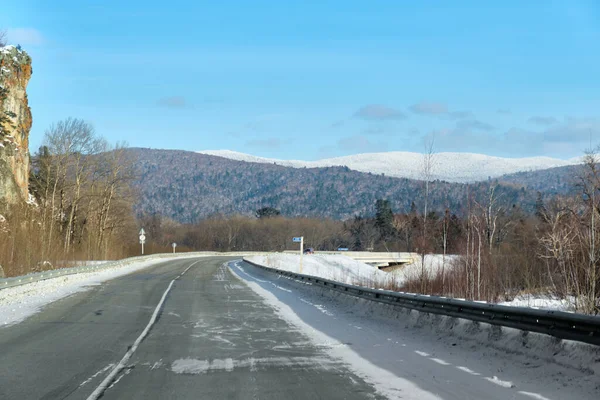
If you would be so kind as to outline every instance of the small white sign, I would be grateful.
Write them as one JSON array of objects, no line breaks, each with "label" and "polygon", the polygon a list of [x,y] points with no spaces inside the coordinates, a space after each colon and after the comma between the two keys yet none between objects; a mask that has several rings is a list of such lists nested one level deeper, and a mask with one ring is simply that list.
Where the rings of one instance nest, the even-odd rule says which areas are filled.
[{"label": "small white sign", "polygon": [[172,245],[173,248],[177,247],[177,245],[178,244],[174,243]]},{"label": "small white sign", "polygon": [[145,230],[142,228],[139,233],[140,237],[142,235],[145,235]]},{"label": "small white sign", "polygon": [[141,242],[145,241],[146,237],[144,234],[140,234],[139,238]]}]

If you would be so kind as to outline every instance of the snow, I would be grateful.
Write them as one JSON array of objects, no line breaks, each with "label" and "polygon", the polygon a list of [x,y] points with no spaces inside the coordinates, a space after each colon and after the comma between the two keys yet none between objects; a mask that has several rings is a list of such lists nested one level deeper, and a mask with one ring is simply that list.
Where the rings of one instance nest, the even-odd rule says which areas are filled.
[{"label": "snow", "polygon": [[308,368],[316,366],[323,367],[330,366],[334,368],[337,364],[326,358],[314,357],[273,357],[259,358],[249,357],[242,360],[235,360],[231,358],[208,360],[200,360],[188,358],[175,360],[171,365],[171,371],[177,374],[197,375],[206,373],[210,371],[222,371],[231,372],[237,369],[250,369],[251,371],[266,370],[274,367],[281,368],[288,368],[293,367]]},{"label": "snow", "polygon": [[150,266],[156,263],[170,260],[164,259],[136,262],[127,266],[117,266],[100,271],[88,273],[83,273],[64,276],[0,290],[0,327],[17,323],[38,312],[45,306],[55,301],[73,294],[87,290],[92,286],[97,285],[105,281],[129,274]]},{"label": "snow", "polygon": [[[348,284],[358,285],[372,287],[388,284],[392,282],[392,276],[385,272],[381,271],[377,268],[353,259],[344,255],[324,255],[314,254],[302,256],[302,274],[309,275]],[[266,255],[260,255],[245,257],[245,259],[264,266],[290,272],[300,273],[300,256],[295,254],[273,253]]]},{"label": "snow", "polygon": [[416,257],[414,263],[405,265],[391,272],[394,276],[395,282],[402,283],[411,280],[419,279],[422,272],[423,263],[425,273],[430,278],[434,278],[443,271],[447,272],[452,269],[457,262],[460,261],[460,256],[455,255],[427,254],[423,259],[420,257]]},{"label": "snow", "polygon": [[[418,279],[421,273],[422,259],[418,257],[414,263],[401,266],[394,270],[389,272],[382,271],[377,268],[353,259],[344,255],[333,255],[316,254],[303,256],[303,265],[302,274],[313,276],[348,284],[370,287],[396,287],[401,286],[408,280]],[[291,272],[300,273],[300,256],[295,254],[274,253],[266,255],[244,257],[251,262],[268,267]],[[447,272],[452,268],[454,263],[458,260],[460,256],[448,255],[444,259],[443,255],[425,255],[425,273],[434,278],[444,267]]]},{"label": "snow", "polygon": [[0,53],[8,54],[9,53],[16,48],[14,45],[6,45],[8,46],[0,47]]},{"label": "snow", "polygon": [[540,294],[536,295],[530,294],[524,294],[516,297],[512,300],[498,303],[500,305],[519,307],[529,307],[539,309],[567,311],[573,311],[575,302],[574,298],[566,299],[561,299],[552,295],[546,295]]},{"label": "snow", "polygon": [[[230,262],[228,267],[242,281],[258,294],[288,323],[305,334],[313,344],[323,348],[330,357],[337,359],[376,389],[379,394],[388,398],[457,400],[468,398],[497,400],[502,399],[597,399],[597,376],[600,372],[600,347],[569,341],[558,341],[550,336],[532,333],[525,335],[521,331],[453,318],[427,314],[357,298],[289,278],[276,275],[240,262]],[[202,373],[205,363],[189,360],[183,361],[173,366],[183,371]]]},{"label": "snow", "polygon": [[[422,258],[416,258],[414,263],[401,266],[397,269],[389,272],[382,271],[377,268],[353,259],[344,255],[331,255],[315,254],[303,256],[303,274],[348,284],[373,288],[387,288],[392,290],[403,285],[406,281],[418,279],[422,271]],[[522,294],[509,301],[496,303],[500,305],[564,311],[574,311],[575,298],[561,299],[551,295],[535,294]],[[272,253],[265,255],[246,256],[244,259],[260,265],[284,271],[300,273],[300,256],[295,254],[279,253]],[[425,271],[429,278],[433,278],[444,269],[448,273],[460,260],[460,256],[432,254],[424,257]],[[288,290],[279,286],[278,290]],[[486,303],[484,300],[479,303]]]},{"label": "snow", "polygon": [[[432,170],[433,178],[452,182],[469,182],[480,181],[522,171],[531,171],[578,164],[582,162],[580,158],[565,160],[547,157],[505,158],[473,153],[441,152],[434,154]],[[399,152],[367,153],[312,161],[292,160],[283,160],[259,157],[248,154],[227,150],[206,150],[198,153],[217,156],[240,161],[274,164],[288,167],[299,168],[314,168],[321,167],[344,166],[357,171],[402,178],[422,179],[423,161],[423,154],[411,152]]]}]

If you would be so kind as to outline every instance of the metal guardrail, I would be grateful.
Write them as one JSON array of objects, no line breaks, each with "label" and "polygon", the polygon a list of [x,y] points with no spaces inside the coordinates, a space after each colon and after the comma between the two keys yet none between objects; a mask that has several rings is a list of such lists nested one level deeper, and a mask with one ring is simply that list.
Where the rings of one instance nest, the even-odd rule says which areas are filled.
[{"label": "metal guardrail", "polygon": [[229,253],[207,252],[190,252],[186,253],[164,253],[133,257],[97,265],[84,266],[69,268],[63,268],[24,275],[15,277],[0,279],[0,290],[8,288],[59,277],[81,273],[93,272],[116,267],[121,267],[126,266],[135,262],[157,260],[165,258],[185,258],[197,256],[241,256],[253,254],[265,254],[260,252],[233,252]]},{"label": "metal guardrail", "polygon": [[578,341],[600,346],[600,317],[566,312],[507,306],[454,299],[441,297],[402,293],[350,285],[317,277],[269,268],[244,259],[245,262],[270,272],[312,283],[353,296],[422,312],[454,317],[532,332],[547,334],[558,338]]}]

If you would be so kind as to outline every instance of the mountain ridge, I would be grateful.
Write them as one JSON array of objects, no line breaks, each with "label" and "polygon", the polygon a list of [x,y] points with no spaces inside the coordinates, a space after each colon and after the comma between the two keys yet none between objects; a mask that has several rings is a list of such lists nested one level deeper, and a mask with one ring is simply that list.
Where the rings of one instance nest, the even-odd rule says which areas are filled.
[{"label": "mountain ridge", "polygon": [[[240,214],[250,216],[259,208],[267,206],[277,208],[286,216],[328,218],[345,220],[357,215],[372,215],[376,199],[390,199],[394,212],[409,213],[415,204],[416,211],[423,209],[424,185],[422,181],[354,171],[347,167],[293,168],[272,164],[247,162],[193,152],[176,150],[159,150],[135,148],[129,150],[135,159],[139,177],[136,184],[140,195],[135,208],[139,215],[159,214],[184,223],[191,223],[211,216]],[[467,211],[469,199],[485,205],[491,181],[468,184],[437,181],[430,188],[429,209],[442,215],[446,208],[452,213],[463,214]],[[505,210],[517,207],[530,215],[534,213],[538,190],[522,182],[517,175],[506,182],[499,178],[496,192]],[[543,178],[543,170],[526,179],[550,186],[550,182]],[[569,190],[565,177],[560,191]]]},{"label": "mountain ridge", "polygon": [[[469,183],[498,178],[504,175],[541,170],[558,167],[577,165],[580,161],[580,157],[564,160],[542,156],[535,157],[513,158],[498,157],[475,153],[440,152],[433,154],[432,171],[432,178],[445,181],[459,183]],[[313,161],[293,160],[284,160],[254,156],[249,154],[228,150],[204,150],[196,153],[226,158],[231,160],[278,165],[295,168],[318,168],[339,166],[346,167],[359,172],[378,174],[399,178],[422,179],[423,161],[423,154],[411,152],[401,152],[365,153]]]}]

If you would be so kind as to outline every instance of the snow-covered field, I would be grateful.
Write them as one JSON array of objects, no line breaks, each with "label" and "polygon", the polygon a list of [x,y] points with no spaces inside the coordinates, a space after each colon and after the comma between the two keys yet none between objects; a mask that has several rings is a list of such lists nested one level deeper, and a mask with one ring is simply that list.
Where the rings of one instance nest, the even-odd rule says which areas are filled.
[{"label": "snow-covered field", "polygon": [[136,262],[127,266],[117,266],[94,272],[69,275],[0,290],[0,327],[17,323],[38,312],[46,305],[67,296],[86,290],[107,280],[113,279],[142,269],[158,262],[169,261],[168,257],[154,260]]},{"label": "snow-covered field", "polygon": [[[470,182],[486,180],[490,177],[494,178],[502,175],[524,171],[532,171],[576,164],[580,163],[579,158],[564,160],[547,157],[505,158],[472,153],[441,152],[435,154],[432,168],[433,178],[454,182]],[[422,179],[423,163],[423,155],[419,153],[407,152],[366,153],[320,160],[316,161],[284,160],[265,158],[228,150],[206,150],[198,153],[217,156],[240,161],[274,164],[296,168],[309,168],[339,166],[346,166],[353,170],[395,177],[418,179]]]},{"label": "snow-covered field", "polygon": [[546,335],[531,333],[525,336],[518,330],[491,326],[454,318],[430,315],[353,297],[289,278],[283,278],[238,262],[233,262],[228,265],[234,273],[278,312],[279,316],[309,337],[311,341],[326,350],[330,356],[342,360],[358,375],[374,386],[379,394],[387,398],[456,400],[461,399],[512,399],[523,400],[596,399],[600,369],[600,347],[569,341],[558,341]]},{"label": "snow-covered field", "polygon": [[[304,255],[302,273],[314,276],[349,284],[371,287],[386,287],[391,285],[398,286],[409,280],[418,279],[422,271],[422,259],[418,259],[412,264],[405,265],[391,272],[384,272],[375,267],[353,259],[344,255],[331,255],[316,254],[312,255]],[[295,254],[279,253],[273,253],[266,255],[244,257],[248,260],[269,267],[292,272],[300,273],[300,256]],[[424,261],[425,273],[432,278],[442,271],[443,266],[448,271],[456,260],[457,256],[448,256],[444,257],[440,255],[426,255]]]},{"label": "snow-covered field", "polygon": [[388,284],[392,282],[392,276],[385,272],[381,271],[374,267],[343,255],[304,255],[302,258],[302,271],[300,271],[300,256],[295,254],[273,253],[273,254],[244,257],[245,259],[268,267],[286,271],[304,274],[349,284],[371,287]]},{"label": "snow-covered field", "polygon": [[[409,264],[391,272],[381,271],[374,267],[348,257],[344,255],[315,255],[304,255],[302,273],[313,276],[349,284],[374,288],[392,288],[400,286],[409,280],[417,280],[422,272],[422,262],[419,257],[413,264]],[[573,311],[574,299],[561,299],[554,296],[541,294],[531,295],[523,294],[510,301],[501,302],[497,304],[508,306],[525,307],[566,311]],[[300,273],[300,256],[295,254],[274,253],[266,255],[250,256],[244,258],[260,265],[291,272]],[[433,278],[442,271],[442,267],[447,272],[451,270],[459,259],[454,255],[426,255],[424,260],[425,272],[429,278]]]}]

